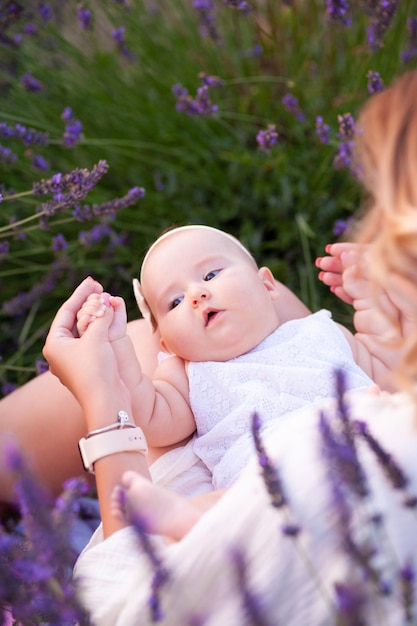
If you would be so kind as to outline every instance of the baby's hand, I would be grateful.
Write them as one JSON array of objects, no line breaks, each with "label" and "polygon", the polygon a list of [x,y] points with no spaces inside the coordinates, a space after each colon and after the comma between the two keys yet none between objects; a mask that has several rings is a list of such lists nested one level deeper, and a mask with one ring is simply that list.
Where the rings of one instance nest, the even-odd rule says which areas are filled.
[{"label": "baby's hand", "polygon": [[77,314],[77,330],[80,337],[85,333],[89,325],[94,322],[95,319],[103,316],[106,310],[106,308],[110,306],[110,297],[108,293],[104,292],[100,294],[94,293],[89,295],[87,299],[83,304]]}]

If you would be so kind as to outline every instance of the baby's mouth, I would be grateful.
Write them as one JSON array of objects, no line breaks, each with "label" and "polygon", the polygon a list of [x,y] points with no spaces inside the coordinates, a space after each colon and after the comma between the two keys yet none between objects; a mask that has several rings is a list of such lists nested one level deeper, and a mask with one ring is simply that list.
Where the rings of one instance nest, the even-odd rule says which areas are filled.
[{"label": "baby's mouth", "polygon": [[208,326],[213,320],[217,315],[220,312],[217,310],[209,310],[205,312],[205,316],[206,324],[204,325]]}]

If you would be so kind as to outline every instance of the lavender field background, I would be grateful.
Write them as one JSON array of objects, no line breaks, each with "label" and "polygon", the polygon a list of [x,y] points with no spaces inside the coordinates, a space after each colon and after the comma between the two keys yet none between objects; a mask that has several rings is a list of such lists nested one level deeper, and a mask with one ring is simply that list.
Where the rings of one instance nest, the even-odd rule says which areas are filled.
[{"label": "lavender field background", "polygon": [[131,292],[131,278],[137,274],[143,252],[157,234],[171,224],[201,222],[227,229],[245,241],[261,263],[270,265],[276,276],[290,286],[311,308],[330,307],[339,321],[349,324],[350,312],[317,283],[313,260],[344,228],[361,201],[360,187],[350,169],[351,131],[357,109],[371,92],[380,89],[417,62],[417,11],[413,0],[361,0],[332,2],[323,0],[263,0],[248,2],[217,0],[150,0],[70,2],[18,2],[9,0],[0,4],[0,179],[2,199],[0,206],[0,381],[3,395],[43,369],[41,348],[54,311],[87,273],[102,281],[106,290],[125,296],[130,318],[138,316]]}]

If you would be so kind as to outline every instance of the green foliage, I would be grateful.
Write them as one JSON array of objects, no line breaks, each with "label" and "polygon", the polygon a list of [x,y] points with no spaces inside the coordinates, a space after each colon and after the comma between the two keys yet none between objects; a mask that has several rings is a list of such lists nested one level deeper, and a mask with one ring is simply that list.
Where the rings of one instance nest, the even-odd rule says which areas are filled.
[{"label": "green foliage", "polygon": [[[246,16],[219,0],[213,4],[220,41],[200,35],[199,15],[191,0],[136,0],[129,3],[92,1],[83,3],[93,14],[93,30],[82,29],[78,23],[76,2],[52,2],[53,19],[43,25],[38,16],[31,21],[39,25],[35,35],[24,34],[19,46],[3,40],[0,70],[0,122],[19,123],[51,135],[47,147],[25,146],[14,139],[0,138],[0,143],[20,156],[16,163],[0,165],[0,179],[5,195],[14,189],[17,198],[0,204],[0,243],[9,240],[10,252],[0,258],[0,288],[3,303],[32,291],[47,278],[54,263],[59,262],[58,279],[18,313],[0,309],[0,353],[2,357],[2,380],[20,384],[34,374],[34,362],[40,358],[45,333],[58,306],[82,278],[91,273],[110,292],[122,294],[127,301],[130,319],[137,315],[131,292],[131,278],[137,274],[144,251],[161,230],[175,223],[205,223],[226,229],[242,239],[257,257],[314,309],[324,306],[332,309],[339,320],[349,324],[350,313],[318,284],[313,260],[334,237],[332,230],[335,219],[345,219],[354,213],[361,200],[360,187],[347,168],[338,171],[332,164],[338,147],[338,114],[353,114],[368,96],[366,72],[378,71],[385,85],[415,62],[415,57],[405,65],[399,57],[407,42],[407,18],[413,16],[413,1],[402,0],[378,50],[371,50],[365,33],[372,18],[363,9],[379,2],[351,2],[351,26],[329,22],[325,0],[253,0],[253,12]],[[146,197],[135,205],[119,212],[114,219],[100,218],[82,224],[73,218],[70,209],[49,218],[49,230],[42,230],[35,219],[24,224],[25,240],[5,229],[12,217],[21,220],[35,214],[41,199],[21,194],[31,189],[34,181],[79,168],[90,168],[104,158],[110,168],[84,201],[99,204],[124,195],[134,186],[145,187]],[[221,76],[223,86],[210,88],[211,99],[219,108],[212,116],[191,116],[177,110],[172,86],[180,83],[193,97],[201,84],[198,73]],[[70,149],[61,143],[65,125],[61,115],[66,106],[83,125],[83,138]],[[89,246],[81,245],[78,234],[99,223],[110,225],[110,235]],[[21,17],[8,24],[7,37],[23,31],[38,3],[22,3]],[[259,149],[255,135],[272,123],[280,135],[269,153]],[[305,119],[301,122],[283,106],[282,97],[289,92],[297,98]],[[330,126],[330,143],[321,144],[314,127],[318,115]],[[120,54],[111,35],[114,28],[126,27],[125,42],[129,55]],[[41,153],[51,166],[45,174],[33,169],[29,157]],[[28,72],[42,83],[36,93],[22,87],[21,78]],[[62,232],[69,247],[56,253],[52,249],[51,238]],[[258,45],[263,46],[261,55],[249,54]]]}]

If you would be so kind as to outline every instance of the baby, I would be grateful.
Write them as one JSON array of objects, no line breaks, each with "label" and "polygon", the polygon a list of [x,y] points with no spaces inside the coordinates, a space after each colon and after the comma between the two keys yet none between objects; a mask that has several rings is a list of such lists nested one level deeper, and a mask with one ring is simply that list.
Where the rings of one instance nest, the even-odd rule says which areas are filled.
[{"label": "baby", "polygon": [[[176,228],[165,233],[151,246],[142,264],[140,286],[136,283],[136,290],[144,316],[149,318],[160,333],[163,356],[152,380],[143,375],[130,341],[120,328],[120,341],[113,342],[122,376],[131,392],[134,420],[143,428],[150,446],[168,446],[184,440],[197,430],[194,449],[211,471],[215,489],[224,489],[234,482],[254,452],[249,423],[255,410],[260,417],[266,434],[304,406],[334,396],[334,370],[343,369],[348,389],[369,387],[387,370],[387,364],[376,358],[348,330],[332,321],[326,310],[281,325],[274,303],[279,295],[273,275],[267,267],[258,268],[249,251],[233,236],[211,227],[195,225]],[[94,294],[83,306],[78,315],[78,328],[81,335],[107,304],[102,296]],[[131,474],[124,482],[136,499],[141,488]],[[138,477],[139,484],[147,481]]]}]

